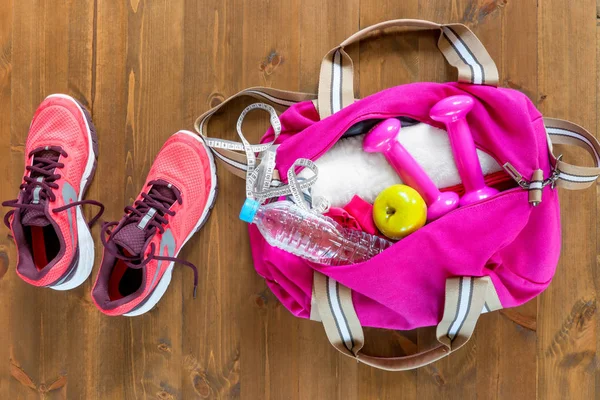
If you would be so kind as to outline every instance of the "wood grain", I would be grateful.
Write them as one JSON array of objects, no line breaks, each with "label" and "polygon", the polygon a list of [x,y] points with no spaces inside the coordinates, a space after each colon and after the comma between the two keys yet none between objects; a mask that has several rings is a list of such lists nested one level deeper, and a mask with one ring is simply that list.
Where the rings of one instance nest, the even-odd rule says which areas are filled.
[{"label": "wood grain", "polygon": [[[244,194],[241,180],[219,169],[219,194],[212,217],[181,254],[200,268],[198,298],[192,300],[190,271],[176,268],[170,288],[155,310],[138,318],[108,318],[96,311],[89,296],[92,278],[76,290],[64,293],[30,287],[14,274],[15,248],[5,226],[0,227],[0,399],[225,399],[472,399],[599,399],[597,291],[599,287],[598,191],[562,192],[563,254],[554,280],[545,294],[521,307],[483,316],[472,342],[449,358],[416,371],[389,374],[358,364],[334,351],[318,323],[296,319],[281,305],[253,270],[245,225],[234,218]],[[595,132],[600,120],[597,99],[600,72],[596,0],[475,0],[337,1],[295,0],[254,2],[174,0],[78,1],[0,0],[0,159],[0,169],[8,172],[0,183],[1,199],[14,198],[23,172],[23,149],[31,116],[42,98],[53,92],[70,93],[90,109],[100,137],[100,162],[88,196],[106,204],[105,220],[115,220],[138,193],[156,153],[168,136],[180,129],[191,129],[197,115],[244,88],[256,85],[315,92],[321,56],[359,28],[390,18],[423,18],[441,22],[462,21],[475,31],[499,66],[501,85],[525,92],[545,115],[570,119]],[[362,97],[393,85],[417,81],[448,81],[456,76],[437,51],[433,33],[382,36],[348,48],[355,63],[355,93]],[[422,348],[432,329],[407,332],[366,331],[367,349],[382,354],[409,354]],[[235,116],[247,102],[242,100],[217,117],[214,126],[223,138],[235,139]],[[257,142],[266,125],[260,117],[251,115],[245,131],[251,140]],[[565,158],[587,162],[584,152],[564,150]],[[92,232],[98,244],[97,227]]]},{"label": "wood grain", "polygon": [[[597,396],[595,378],[597,363],[596,355],[597,325],[596,308],[597,288],[594,284],[598,253],[596,236],[598,223],[595,192],[591,190],[581,193],[561,193],[563,241],[562,257],[555,278],[559,285],[552,284],[539,301],[538,324],[538,363],[540,374],[538,378],[539,396],[547,398],[563,398],[576,394],[582,398],[593,398]],[[572,120],[589,128],[594,133],[597,115],[596,87],[591,83],[596,77],[596,71],[588,65],[596,65],[596,53],[588,45],[596,40],[596,1],[582,1],[575,4],[549,0],[540,5],[538,18],[541,25],[538,37],[539,71],[539,90],[543,97],[538,106],[543,113]],[[575,158],[581,153],[564,149],[565,157]],[[559,75],[570,79],[558,79]]]},{"label": "wood grain", "polygon": [[[14,157],[11,147],[11,102],[12,80],[12,1],[7,1],[0,14],[0,138],[0,151],[3,156],[0,159],[0,168],[4,171],[12,171],[4,177],[7,184],[0,185],[0,194],[4,200],[12,197],[13,190],[8,183],[12,183],[12,176],[16,174],[17,168],[11,168]],[[10,260],[14,259],[14,253],[11,238],[7,236],[8,230],[2,227],[0,231],[0,336],[4,343],[0,348],[0,388],[0,393],[4,394],[9,393],[13,385],[11,375],[11,365],[10,361],[11,351],[12,330],[10,325],[11,303],[9,295],[12,291],[13,281],[10,277]]]}]

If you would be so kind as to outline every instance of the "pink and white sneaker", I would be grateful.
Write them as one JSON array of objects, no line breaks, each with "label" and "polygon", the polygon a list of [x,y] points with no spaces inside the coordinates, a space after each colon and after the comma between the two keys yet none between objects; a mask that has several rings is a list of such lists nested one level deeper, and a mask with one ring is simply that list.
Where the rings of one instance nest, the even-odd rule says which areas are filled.
[{"label": "pink and white sneaker", "polygon": [[25,147],[25,172],[17,199],[4,202],[4,206],[15,207],[5,215],[4,223],[11,229],[18,255],[16,272],[25,281],[36,286],[46,286],[56,290],[69,290],[81,285],[91,273],[94,262],[94,243],[81,209],[82,204],[92,204],[100,207],[100,211],[90,222],[90,227],[100,216],[105,208],[94,200],[81,200],[91,181],[97,162],[97,136],[89,114],[77,101],[68,95],[56,94],[48,97],[38,107],[31,123]]},{"label": "pink and white sneaker", "polygon": [[194,272],[194,298],[197,285],[197,270],[194,265],[176,257],[193,234],[200,229],[208,217],[216,196],[216,170],[211,152],[198,135],[187,131],[180,131],[170,137],[163,146],[152,165],[143,188],[133,205],[125,207],[125,214],[121,220],[103,225],[101,237],[104,247],[103,259],[92,292],[92,298],[99,310],[108,315],[119,315],[134,316],[142,314],[153,308],[164,294],[171,280],[173,267],[176,262],[192,268]]}]

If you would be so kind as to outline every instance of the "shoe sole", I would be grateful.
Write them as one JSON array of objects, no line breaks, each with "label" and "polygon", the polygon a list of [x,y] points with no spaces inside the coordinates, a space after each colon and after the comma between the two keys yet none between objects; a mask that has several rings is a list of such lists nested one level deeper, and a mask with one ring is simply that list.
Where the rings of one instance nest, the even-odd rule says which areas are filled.
[{"label": "shoe sole", "polygon": [[[218,189],[216,171],[216,167],[212,153],[200,136],[189,131],[180,131],[176,134],[185,134],[191,136],[202,144],[208,156],[211,170],[211,177],[213,184],[210,191],[206,206],[200,218],[197,222],[194,228],[185,240],[182,245],[174,256],[176,257],[193,235],[201,229],[209,218],[211,211],[214,206]],[[130,317],[141,315],[151,310],[160,300],[166,291],[171,281],[174,262],[170,262],[165,272],[150,295],[139,305],[133,310],[122,315]]]},{"label": "shoe sole", "polygon": [[[76,213],[78,240],[78,259],[72,271],[67,275],[67,279],[48,287],[52,289],[59,291],[71,290],[79,286],[88,279],[91,273],[93,268],[95,258],[94,249],[94,242],[86,221],[83,216],[82,206],[75,206]],[[85,193],[89,187],[97,166],[98,150],[98,140],[95,127],[92,122],[90,113],[76,100],[68,95],[58,94],[47,96],[47,98],[62,98],[70,101],[77,106],[86,124],[89,149],[89,154],[81,181],[78,198],[78,202],[82,200]]]}]

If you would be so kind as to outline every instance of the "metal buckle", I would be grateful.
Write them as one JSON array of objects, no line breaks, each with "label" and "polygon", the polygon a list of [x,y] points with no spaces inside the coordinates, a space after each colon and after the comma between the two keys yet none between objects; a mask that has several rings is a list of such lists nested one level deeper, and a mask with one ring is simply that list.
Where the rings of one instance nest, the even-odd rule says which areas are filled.
[{"label": "metal buckle", "polygon": [[558,164],[560,160],[561,160],[563,155],[561,154],[556,157],[556,161],[553,169],[552,174],[550,177],[543,181],[542,186],[543,187],[548,186],[546,185],[550,185],[553,190],[556,186],[556,181],[559,179],[560,171],[558,168]]},{"label": "metal buckle", "polygon": [[[516,182],[520,187],[526,190],[530,190],[530,181],[527,181],[510,163],[506,163],[502,166],[506,171]],[[556,157],[556,162],[553,169],[552,174],[549,178],[545,179],[542,183],[542,188],[550,185],[553,190],[556,186],[556,182],[559,178],[560,172],[558,168],[558,161],[560,161],[562,157],[562,154]]]}]

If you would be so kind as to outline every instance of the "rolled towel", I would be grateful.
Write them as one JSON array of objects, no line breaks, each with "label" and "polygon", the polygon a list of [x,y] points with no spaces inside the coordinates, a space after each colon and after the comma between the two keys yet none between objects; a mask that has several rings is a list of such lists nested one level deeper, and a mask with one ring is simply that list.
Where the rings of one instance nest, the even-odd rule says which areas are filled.
[{"label": "rolled towel", "polygon": [[[392,185],[403,182],[381,153],[367,153],[363,151],[362,146],[364,134],[340,139],[331,149],[316,161],[319,171],[318,179],[311,189],[313,197],[322,196],[329,200],[332,207],[344,207],[356,194],[366,201],[373,203],[379,192]],[[424,169],[438,188],[450,187],[461,183],[453,157],[447,132],[424,123],[419,123],[401,128],[398,139],[406,149]],[[489,155],[481,150],[477,150],[482,170],[485,175],[502,170],[501,166]],[[311,172],[302,171],[300,176],[309,176]]]}]

